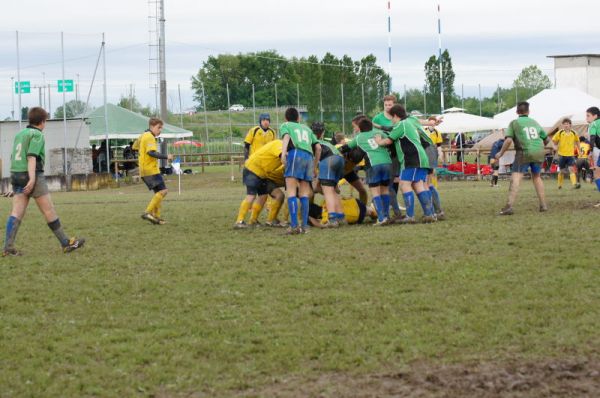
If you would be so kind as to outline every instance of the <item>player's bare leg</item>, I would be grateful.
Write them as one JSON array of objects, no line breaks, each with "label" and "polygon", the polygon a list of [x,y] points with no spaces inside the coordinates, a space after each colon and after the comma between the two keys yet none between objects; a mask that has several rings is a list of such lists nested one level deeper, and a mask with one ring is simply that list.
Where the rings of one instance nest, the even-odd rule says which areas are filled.
[{"label": "player's bare leg", "polygon": [[40,211],[43,215],[48,225],[59,241],[65,253],[66,252],[70,252],[83,246],[86,240],[82,238],[69,238],[64,231],[61,224],[49,194],[46,194],[34,199]]},{"label": "player's bare leg", "polygon": [[513,215],[513,206],[516,200],[520,186],[521,180],[522,182],[523,173],[512,172],[511,179],[509,189],[509,194],[507,204],[499,213],[501,215]]},{"label": "player's bare leg", "polygon": [[545,190],[542,178],[540,173],[535,173],[537,174],[532,174],[532,181],[534,185],[539,201],[540,208],[539,206],[539,208],[540,212],[544,212],[548,210],[545,197]]}]

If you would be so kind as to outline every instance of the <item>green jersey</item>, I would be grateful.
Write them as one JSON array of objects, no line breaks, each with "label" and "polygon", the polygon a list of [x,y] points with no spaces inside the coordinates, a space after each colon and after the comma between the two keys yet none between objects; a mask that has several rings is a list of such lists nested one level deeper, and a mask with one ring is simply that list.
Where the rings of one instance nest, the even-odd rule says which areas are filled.
[{"label": "green jersey", "polygon": [[372,119],[372,123],[376,124],[380,126],[393,126],[393,124],[392,120],[386,117],[384,112],[382,112],[378,114]]},{"label": "green jersey", "polygon": [[330,156],[334,155],[341,156],[339,149],[329,142],[327,141],[322,140],[318,140],[318,142],[321,146],[322,149],[321,154],[321,158],[318,160],[322,160],[327,158]]},{"label": "green jersey", "polygon": [[589,127],[588,130],[590,137],[595,135],[600,136],[600,118],[592,122]]},{"label": "green jersey", "polygon": [[547,134],[539,124],[533,119],[524,115],[511,122],[504,135],[513,139],[516,153],[516,160],[520,163],[539,163],[544,161],[545,151],[545,144],[544,142],[547,138]]},{"label": "green jersey", "polygon": [[28,126],[16,135],[13,146],[11,158],[11,172],[28,172],[28,163],[27,156],[36,156],[36,172],[43,172],[45,157],[45,141],[41,130],[31,126]]},{"label": "green jersey", "polygon": [[358,147],[366,153],[366,162],[367,168],[381,164],[391,164],[391,158],[387,149],[378,145],[375,139],[376,136],[380,136],[383,138],[387,138],[386,134],[378,130],[371,130],[373,131],[359,133],[355,138],[346,144],[351,150]]},{"label": "green jersey", "polygon": [[292,122],[287,122],[282,124],[280,128],[280,133],[282,138],[286,135],[290,135],[290,141],[292,145],[292,148],[300,149],[308,152],[313,154],[312,146],[318,142],[316,137],[310,128],[304,125],[298,123]]},{"label": "green jersey", "polygon": [[415,128],[419,134],[420,137],[422,142],[422,145],[427,146],[431,145],[432,147],[434,144],[432,140],[429,135],[425,131],[420,121],[414,116],[409,116],[407,119]]},{"label": "green jersey", "polygon": [[396,125],[388,137],[394,141],[401,170],[408,168],[429,168],[429,163],[427,154],[421,141],[421,136],[416,127],[415,126],[415,121],[407,118]]}]

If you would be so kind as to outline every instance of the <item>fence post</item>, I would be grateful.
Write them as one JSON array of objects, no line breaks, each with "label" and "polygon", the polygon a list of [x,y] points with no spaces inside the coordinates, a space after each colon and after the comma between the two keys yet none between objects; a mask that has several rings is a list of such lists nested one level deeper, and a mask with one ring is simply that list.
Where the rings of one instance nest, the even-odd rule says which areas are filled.
[{"label": "fence post", "polygon": [[479,95],[479,104],[480,112],[480,116],[482,116],[482,99],[481,88],[481,84],[478,85]]},{"label": "fence post", "polygon": [[341,101],[342,111],[341,109],[342,115],[342,131],[345,135],[345,119],[344,100],[344,87],[342,82],[341,85]]},{"label": "fence post", "polygon": [[279,115],[278,98],[277,85],[276,82],[274,86],[275,94],[275,107],[276,119],[277,129],[279,132],[279,126],[280,128],[279,121]]},{"label": "fence post", "polygon": [[[203,82],[201,86],[202,87],[202,91],[203,105],[205,124],[206,144],[207,151],[209,151],[210,153],[209,140],[208,120],[207,115],[207,108],[205,92]],[[209,155],[208,160],[210,163],[210,157]]]}]

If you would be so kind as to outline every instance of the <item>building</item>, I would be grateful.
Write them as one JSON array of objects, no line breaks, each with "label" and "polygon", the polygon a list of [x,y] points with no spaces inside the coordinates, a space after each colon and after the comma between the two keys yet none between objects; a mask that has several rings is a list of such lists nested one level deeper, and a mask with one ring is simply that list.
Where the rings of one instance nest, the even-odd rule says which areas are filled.
[{"label": "building", "polygon": [[581,54],[577,55],[560,55],[548,56],[554,60],[554,68],[556,88],[560,89],[567,88],[576,88],[596,98],[600,98],[600,54]]}]

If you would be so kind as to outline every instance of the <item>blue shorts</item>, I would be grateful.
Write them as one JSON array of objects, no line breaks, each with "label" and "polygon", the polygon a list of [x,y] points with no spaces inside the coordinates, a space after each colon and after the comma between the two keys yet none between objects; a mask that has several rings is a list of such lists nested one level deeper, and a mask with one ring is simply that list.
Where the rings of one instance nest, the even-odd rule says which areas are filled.
[{"label": "blue shorts", "polygon": [[366,181],[369,187],[384,186],[389,186],[391,178],[391,164],[380,164],[378,165],[372,166],[366,169]]},{"label": "blue shorts", "polygon": [[245,168],[244,167],[243,174],[243,182],[246,187],[247,195],[266,195],[268,192],[267,184],[267,180],[261,178],[252,172]]},{"label": "blue shorts", "polygon": [[341,156],[336,155],[332,155],[324,159],[319,162],[319,180],[323,186],[336,186],[340,179],[343,178],[345,161]]},{"label": "blue shorts", "polygon": [[421,181],[425,182],[429,171],[429,169],[423,168],[404,168],[400,173],[400,180],[405,181],[416,182]]},{"label": "blue shorts", "polygon": [[542,167],[542,163],[536,162],[532,162],[530,163],[518,164],[516,163],[512,166],[513,172],[524,173],[528,173],[530,168],[532,174],[537,174],[541,173]]},{"label": "blue shorts", "polygon": [[600,156],[599,156],[597,161],[597,165],[595,166],[600,167]]},{"label": "blue shorts", "polygon": [[146,176],[142,177],[142,179],[148,188],[150,190],[151,190],[156,193],[161,191],[167,189],[162,175],[160,174],[156,174],[154,175]]},{"label": "blue shorts", "polygon": [[561,170],[575,165],[576,163],[576,158],[573,156],[559,156],[559,161],[558,166]]},{"label": "blue shorts", "polygon": [[294,178],[301,181],[311,182],[313,178],[313,161],[314,159],[312,154],[306,151],[297,149],[293,149],[288,152],[285,168],[284,177],[287,178]]}]

